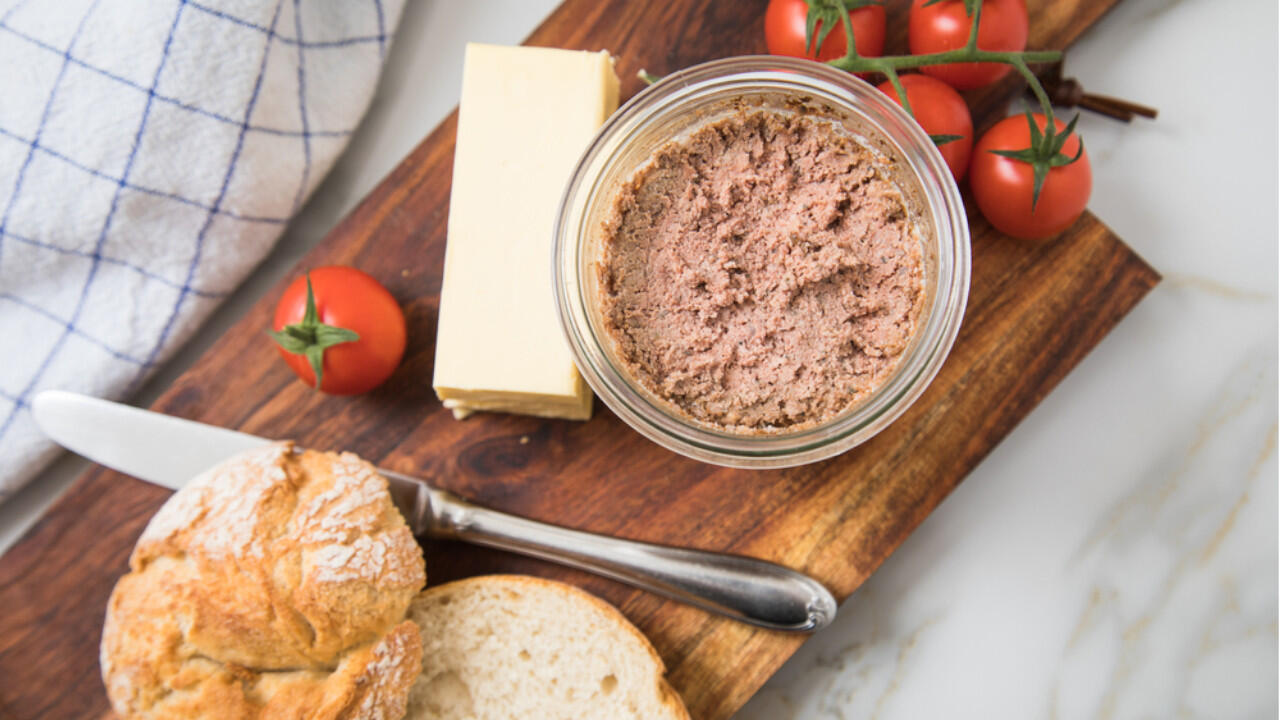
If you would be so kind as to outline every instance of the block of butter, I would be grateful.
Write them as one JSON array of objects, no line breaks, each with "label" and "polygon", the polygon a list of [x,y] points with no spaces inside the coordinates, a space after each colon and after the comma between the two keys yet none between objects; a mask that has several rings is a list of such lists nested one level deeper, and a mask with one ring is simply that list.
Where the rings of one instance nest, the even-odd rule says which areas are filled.
[{"label": "block of butter", "polygon": [[618,105],[618,81],[609,54],[554,49],[470,44],[466,48],[439,315],[433,386],[439,398],[461,419],[476,409],[585,420],[591,416],[592,393],[575,367],[557,317],[550,272],[554,222],[561,196],[575,165],[594,134]]}]

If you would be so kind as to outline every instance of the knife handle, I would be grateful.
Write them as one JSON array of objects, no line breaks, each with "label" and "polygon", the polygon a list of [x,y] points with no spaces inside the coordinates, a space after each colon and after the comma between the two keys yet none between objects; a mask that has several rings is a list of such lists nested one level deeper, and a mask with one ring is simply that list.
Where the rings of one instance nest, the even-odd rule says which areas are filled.
[{"label": "knife handle", "polygon": [[833,596],[813,578],[777,564],[742,556],[657,545],[608,537],[551,525],[476,506],[448,492],[432,488],[428,492],[430,522],[426,530],[431,537],[455,539],[535,557],[597,574],[756,626],[785,631],[811,631],[822,628],[834,618],[837,606]]}]

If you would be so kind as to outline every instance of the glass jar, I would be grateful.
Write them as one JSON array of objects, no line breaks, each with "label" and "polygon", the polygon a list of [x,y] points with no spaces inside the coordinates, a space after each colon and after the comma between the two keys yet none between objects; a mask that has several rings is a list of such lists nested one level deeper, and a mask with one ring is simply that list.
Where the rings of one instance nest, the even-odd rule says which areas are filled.
[{"label": "glass jar", "polygon": [[[608,120],[585,152],[567,186],[556,221],[553,257],[553,283],[560,320],[580,372],[602,401],[632,428],[670,450],[705,462],[734,467],[757,468],[791,466],[825,459],[865,442],[897,418],[921,395],[944,361],[957,335],[967,298],[970,274],[969,232],[962,200],[945,162],[927,134],[891,99],[854,75],[811,61],[769,56],[752,56],[713,61],[671,75],[635,96]],[[891,375],[868,397],[828,420],[798,428],[745,434],[699,422],[643,386],[619,359],[614,340],[603,324],[597,269],[603,251],[603,226],[619,188],[662,147],[728,115],[759,109],[786,114],[799,112],[840,123],[863,145],[886,161],[887,175],[899,186],[922,244],[925,299],[913,336]]]}]

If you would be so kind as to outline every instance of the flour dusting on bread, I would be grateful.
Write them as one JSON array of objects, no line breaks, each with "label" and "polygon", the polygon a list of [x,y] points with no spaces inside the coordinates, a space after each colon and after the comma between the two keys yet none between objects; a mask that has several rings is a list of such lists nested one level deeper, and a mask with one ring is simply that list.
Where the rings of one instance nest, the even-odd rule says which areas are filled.
[{"label": "flour dusting on bread", "polygon": [[102,671],[115,711],[124,718],[314,718],[318,720],[395,720],[403,715],[408,691],[419,666],[421,639],[415,624],[405,619],[409,603],[426,581],[421,550],[391,500],[385,480],[371,465],[352,455],[298,451],[284,443],[242,454],[201,475],[173,496],[148,525],[131,556],[131,572],[119,581],[110,599],[102,644]]},{"label": "flour dusting on bread", "polygon": [[247,452],[198,476],[189,483],[157,512],[139,539],[139,547],[146,543],[170,541],[177,535],[201,522],[206,530],[192,538],[191,547],[213,556],[262,557],[261,538],[257,532],[261,519],[256,511],[263,503],[270,492],[288,480],[283,460],[292,450],[288,444],[274,444],[263,448]]}]

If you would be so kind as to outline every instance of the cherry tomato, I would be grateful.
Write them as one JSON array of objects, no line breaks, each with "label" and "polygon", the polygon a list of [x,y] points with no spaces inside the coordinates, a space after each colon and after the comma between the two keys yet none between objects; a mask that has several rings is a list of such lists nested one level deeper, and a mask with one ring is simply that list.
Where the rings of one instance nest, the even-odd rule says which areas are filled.
[{"label": "cherry tomato", "polygon": [[[318,268],[295,280],[287,287],[277,305],[272,326],[280,354],[298,377],[323,392],[340,395],[359,394],[372,389],[386,380],[399,364],[406,346],[406,325],[402,310],[390,293],[370,275],[351,267],[331,266]],[[316,380],[315,364],[320,366],[320,384]],[[313,298],[312,312],[308,311],[309,297]]]},{"label": "cherry tomato", "polygon": [[[770,0],[765,15],[765,35],[768,51],[774,55],[801,57],[825,61],[844,56],[847,49],[843,22],[836,23],[820,46],[806,51],[806,22],[809,6],[807,0]],[[849,12],[857,53],[867,56],[878,56],[883,53],[886,29],[886,15],[882,5],[868,5]],[[818,34],[815,28],[815,43]]]},{"label": "cherry tomato", "polygon": [[[973,128],[970,112],[964,100],[956,90],[939,80],[924,75],[911,74],[900,77],[913,113],[920,126],[931,136],[957,135],[962,137],[937,146],[957,182],[963,178],[968,166],[973,140]],[[897,91],[887,80],[877,87],[901,105]]]},{"label": "cherry tomato", "polygon": [[[912,54],[926,54],[963,48],[967,43],[971,27],[971,17],[967,15],[964,0],[947,0],[925,7],[926,0],[914,0],[909,14],[908,27],[909,48]],[[1028,37],[1028,18],[1025,0],[983,0],[978,35],[978,49],[992,51],[1025,51]],[[1011,66],[998,63],[956,63],[948,65],[922,67],[923,72],[962,90],[980,87],[996,81],[1012,70]]]},{"label": "cherry tomato", "polygon": [[[1032,205],[1034,178],[1032,166],[1026,162],[993,154],[992,150],[1022,150],[1030,145],[1030,130],[1025,116],[1012,116],[1000,121],[981,137],[974,148],[969,174],[974,197],[982,213],[998,230],[1017,238],[1038,239],[1056,235],[1071,226],[1084,210],[1091,193],[1091,168],[1086,151],[1075,162],[1049,169],[1033,212]],[[1073,158],[1080,146],[1079,138],[1073,132],[1062,148],[1063,155]],[[1034,114],[1038,128],[1045,129],[1045,116]],[[1065,125],[1055,117],[1055,124],[1060,132]]]}]

